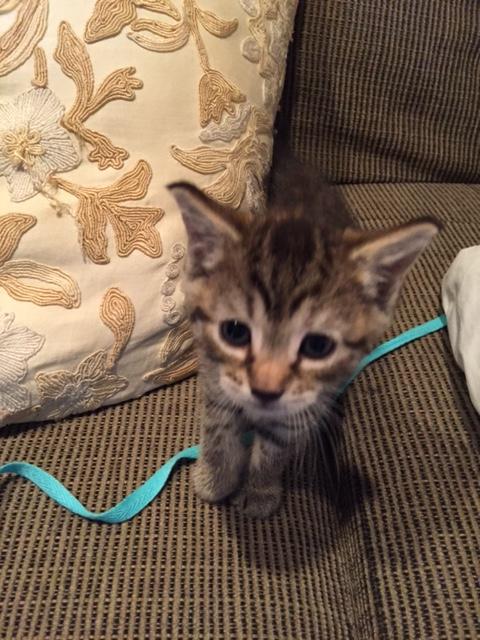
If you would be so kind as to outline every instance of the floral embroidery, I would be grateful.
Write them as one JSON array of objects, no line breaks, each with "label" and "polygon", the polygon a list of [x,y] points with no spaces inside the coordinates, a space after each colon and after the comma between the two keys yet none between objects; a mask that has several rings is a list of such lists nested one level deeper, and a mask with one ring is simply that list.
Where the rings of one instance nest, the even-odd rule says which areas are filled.
[{"label": "floral embroidery", "polygon": [[[117,146],[117,133],[95,128],[98,117],[116,110],[107,103],[116,100],[133,101],[142,84],[133,67],[117,68],[121,65],[105,60],[100,76],[94,56],[104,49],[103,45],[84,46],[122,32],[131,40],[132,54],[137,46],[165,53],[188,47],[198,68],[198,109],[199,141],[172,148],[172,155],[188,169],[203,174],[213,197],[237,207],[244,200],[256,209],[260,201],[260,184],[270,157],[271,115],[247,102],[243,84],[223,66],[221,53],[214,57],[216,38],[227,38],[241,46],[237,19],[226,19],[242,13],[226,4],[215,16],[207,2],[195,0],[95,0],[85,31],[85,42],[79,36],[82,25],[72,20],[60,24],[53,66],[49,47],[40,40],[45,32],[48,0],[0,0],[0,13],[14,9],[9,23],[16,27],[0,34],[0,77],[29,58],[23,73],[24,90],[31,81],[35,92],[46,91],[52,78],[65,80],[70,98],[53,124],[70,140],[78,157],[77,141],[96,172],[99,180],[88,180],[63,172],[71,169],[54,166],[46,176],[34,174],[46,156],[42,135],[32,126],[8,128],[0,110],[0,163],[3,169],[7,158],[16,171],[29,169],[34,189],[53,200],[57,193],[64,195],[68,205],[57,203],[59,212],[69,209],[78,226],[79,239],[85,258],[98,264],[108,263],[112,256],[126,257],[136,250],[154,259],[163,253],[159,228],[164,212],[152,205],[161,203],[147,198],[153,174],[146,160],[128,162],[129,145]],[[135,312],[131,301],[117,288],[108,289],[99,309],[103,333],[113,338],[88,349],[68,364],[56,364],[36,376],[32,397],[40,410],[34,418],[58,417],[87,410],[128,396],[130,374],[121,370],[122,352],[132,346]],[[16,248],[37,235],[35,216],[11,213],[0,216],[0,288],[16,299],[36,304],[57,304],[69,309],[80,304],[78,284],[58,269],[29,260],[14,260]],[[160,321],[167,325],[156,364],[143,377],[142,387],[167,384],[195,372],[198,365],[188,321],[184,320],[182,304],[177,295],[184,248],[179,242],[172,247],[159,292]],[[266,38],[255,40],[255,30],[250,30],[250,50],[246,44],[243,53],[249,52],[254,64],[245,61],[241,64],[254,75],[278,60],[275,30],[291,3],[271,2],[280,7],[275,16],[265,15]],[[242,17],[247,29],[267,4],[265,0],[241,0],[251,11]],[[9,408],[9,418],[30,419],[32,400]],[[261,75],[265,97],[278,79],[275,71],[269,76]],[[28,355],[24,360],[32,379],[43,367],[29,365]],[[97,169],[117,169],[102,180]],[[26,329],[25,349],[36,334]],[[263,63],[255,48],[268,47]],[[0,425],[7,409],[2,406],[0,390]],[[28,387],[23,378],[17,378],[16,385]],[[3,373],[0,354],[0,380]],[[19,41],[18,51],[11,47]],[[85,165],[79,175],[89,170]]]},{"label": "floral embroidery", "polygon": [[58,44],[53,56],[60,65],[64,73],[73,80],[77,89],[76,98],[71,108],[63,117],[63,123],[65,127],[76,134],[92,147],[88,157],[91,162],[96,162],[100,169],[112,168],[119,169],[124,166],[124,161],[130,156],[124,148],[113,145],[109,138],[102,134],[87,128],[83,123],[98,110],[113,100],[133,100],[135,96],[135,91],[143,87],[142,81],[135,77],[136,69],[132,67],[121,68],[109,74],[95,91],[93,66],[85,45],[81,41],[74,33],[71,26],[67,22],[63,22],[59,25]]},{"label": "floral embroidery", "polygon": [[71,309],[80,305],[80,291],[76,282],[68,275],[59,269],[27,259],[19,260],[11,260],[23,234],[34,226],[37,221],[35,217],[23,214],[8,214],[0,217],[0,288],[4,288],[10,296],[18,300],[31,302],[40,306],[56,305]]},{"label": "floral embroidery", "polygon": [[110,351],[107,364],[108,368],[113,368],[130,339],[133,329],[135,321],[135,312],[132,302],[117,288],[110,288],[104,298],[100,311],[100,316],[103,322],[112,332],[114,336],[114,343]]},{"label": "floral embroidery", "polygon": [[276,20],[279,9],[277,0],[240,0],[240,3],[246,12],[251,16],[249,20],[249,28],[251,35],[242,42],[242,53],[248,60],[259,65],[259,72],[262,77],[267,77],[272,75],[275,71],[276,66],[270,52],[270,32],[268,26],[268,21]]},{"label": "floral embroidery", "polygon": [[[222,148],[213,148],[204,146],[185,151],[174,145],[171,148],[171,153],[175,159],[188,168],[199,173],[208,175],[220,173],[219,177],[204,190],[209,196],[226,205],[238,208],[245,196],[248,205],[253,211],[261,210],[263,206],[263,193],[262,184],[269,167],[271,154],[271,142],[262,141],[260,135],[270,132],[271,120],[264,111],[251,107],[246,131],[232,147]],[[223,129],[219,127],[217,133],[221,138]],[[213,132],[213,140],[217,136]]]},{"label": "floral embroidery", "polygon": [[110,262],[107,252],[106,226],[108,221],[113,229],[117,247],[117,252],[120,257],[126,257],[136,249],[153,258],[161,256],[162,250],[160,235],[155,226],[165,214],[160,208],[123,206],[121,203],[131,200],[139,200],[146,195],[153,174],[148,163],[141,159],[134,169],[109,186],[95,188],[85,187],[57,177],[55,185],[80,199],[75,218],[80,229],[80,240],[85,254],[93,263],[104,264]]},{"label": "floral embroidery", "polygon": [[176,309],[176,303],[173,297],[176,289],[176,280],[178,280],[180,273],[179,261],[185,256],[185,249],[182,244],[177,243],[172,246],[171,259],[166,268],[166,277],[160,288],[162,294],[161,303],[161,308],[164,313],[164,320],[166,324],[172,327],[178,324],[182,318],[182,314]]},{"label": "floral embroidery", "polygon": [[0,0],[0,14],[3,13],[9,12],[13,10],[18,6],[21,1],[22,0]]},{"label": "floral embroidery", "polygon": [[11,102],[0,104],[0,176],[6,176],[12,200],[16,202],[30,198],[42,190],[50,176],[56,172],[64,172],[72,169],[78,165],[80,159],[76,148],[69,135],[59,124],[64,111],[63,107],[51,90],[44,88],[35,88],[21,94]]},{"label": "floral embroidery", "polygon": [[180,18],[180,14],[173,4],[168,0],[97,0],[93,13],[86,26],[84,38],[88,44],[119,34],[124,27],[136,19],[137,15],[137,7],[141,7],[153,11],[165,14],[177,20]]},{"label": "floral embroidery", "polygon": [[2,313],[0,317],[0,421],[24,410],[30,406],[30,395],[28,389],[20,384],[27,374],[28,368],[28,360],[38,353],[44,343],[44,337],[38,334],[24,326],[12,326],[15,318],[14,313]]},{"label": "floral embroidery", "polygon": [[232,116],[225,116],[220,124],[212,122],[202,130],[199,136],[200,140],[206,144],[217,141],[230,142],[239,137],[246,131],[251,114],[252,106],[248,103],[242,103]]},{"label": "floral embroidery", "polygon": [[160,353],[161,367],[148,373],[143,376],[144,381],[160,386],[172,383],[195,373],[198,368],[198,359],[194,347],[193,338],[188,321],[185,318],[180,325],[169,331],[163,347]]},{"label": "floral embroidery", "polygon": [[135,322],[135,312],[131,300],[117,288],[110,288],[103,299],[100,314],[101,319],[114,333],[114,344],[109,351],[101,349],[84,358],[74,371],[60,370],[49,373],[38,373],[35,379],[42,403],[38,408],[50,418],[57,419],[71,413],[78,413],[95,409],[129,385],[127,378],[117,375],[114,370],[117,361],[130,338]]},{"label": "floral embroidery", "polygon": [[[247,97],[221,73],[210,66],[207,51],[200,32],[200,25],[213,36],[225,38],[233,34],[238,26],[238,20],[223,20],[213,13],[199,8],[194,0],[183,0],[183,9],[181,18],[176,9],[166,0],[134,2],[122,0],[120,12],[108,10],[114,0],[97,0],[94,13],[87,24],[85,39],[90,42],[116,34],[128,23],[132,30],[127,34],[130,39],[140,46],[149,50],[163,53],[175,51],[184,47],[192,37],[198,52],[203,73],[199,83],[200,124],[203,128],[211,121],[219,123],[224,112],[233,116],[236,103],[243,103]],[[134,4],[169,15],[177,20],[173,25],[156,20],[137,18]]]},{"label": "floral embroidery", "polygon": [[[48,0],[23,0],[19,6],[16,18],[13,24],[4,34],[0,35],[0,76],[7,75],[26,61],[32,54],[36,46],[44,35],[47,27],[48,5]],[[15,2],[2,7],[2,11],[12,10],[17,7]]]},{"label": "floral embroidery", "polygon": [[242,55],[251,62],[258,65],[260,75],[264,78],[263,87],[263,95],[265,107],[276,109],[283,81],[284,71],[290,33],[289,25],[292,24],[297,1],[285,3],[278,0],[240,0],[240,4],[249,16],[249,25],[250,35],[242,43]]},{"label": "floral embroidery", "polygon": [[58,419],[67,414],[93,410],[120,391],[124,390],[130,384],[126,378],[109,372],[108,367],[108,352],[100,350],[88,356],[81,362],[75,371],[59,370],[52,373],[40,373],[35,377],[42,404],[39,408],[46,411],[49,418]]},{"label": "floral embroidery", "polygon": [[43,88],[47,87],[48,81],[48,75],[47,62],[45,52],[41,47],[36,47],[34,51],[34,78],[32,81],[32,85],[36,87]]},{"label": "floral embroidery", "polygon": [[228,114],[232,115],[235,111],[235,103],[245,102],[245,96],[219,72],[211,69],[206,69],[205,73],[202,77],[199,84],[200,120],[201,127],[205,127],[212,120],[217,123],[220,122],[224,111]]}]

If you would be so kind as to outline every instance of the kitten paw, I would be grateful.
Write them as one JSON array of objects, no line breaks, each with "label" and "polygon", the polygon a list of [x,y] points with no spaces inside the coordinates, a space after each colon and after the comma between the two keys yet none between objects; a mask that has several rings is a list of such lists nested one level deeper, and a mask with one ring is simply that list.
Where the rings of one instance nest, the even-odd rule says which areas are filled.
[{"label": "kitten paw", "polygon": [[220,473],[218,469],[215,469],[200,460],[194,464],[192,474],[194,489],[197,496],[204,501],[210,503],[216,503],[224,500],[238,489],[241,480],[240,475],[228,477],[228,475]]},{"label": "kitten paw", "polygon": [[266,519],[275,513],[280,507],[282,500],[282,490],[281,486],[272,486],[260,489],[254,489],[247,486],[230,500],[236,509],[248,517],[258,519]]}]

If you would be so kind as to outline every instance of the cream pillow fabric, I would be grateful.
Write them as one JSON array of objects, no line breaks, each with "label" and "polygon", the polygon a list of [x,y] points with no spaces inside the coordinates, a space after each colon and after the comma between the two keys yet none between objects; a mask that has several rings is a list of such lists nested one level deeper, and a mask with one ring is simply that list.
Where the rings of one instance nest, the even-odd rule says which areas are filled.
[{"label": "cream pillow fabric", "polygon": [[234,207],[262,208],[261,181],[270,164],[273,122],[282,86],[287,48],[292,29],[296,2],[285,0],[109,0],[0,0],[0,424],[55,418],[135,397],[150,389],[182,378],[194,371],[196,364],[179,284],[185,250],[185,237],[181,216],[164,185],[177,180],[193,181],[219,201]]},{"label": "cream pillow fabric", "polygon": [[473,246],[460,251],[444,276],[442,284],[442,303],[448,323],[448,333],[454,357],[457,363],[465,373],[466,381],[472,402],[476,410],[480,413],[480,326],[479,322],[480,310],[480,246]]}]

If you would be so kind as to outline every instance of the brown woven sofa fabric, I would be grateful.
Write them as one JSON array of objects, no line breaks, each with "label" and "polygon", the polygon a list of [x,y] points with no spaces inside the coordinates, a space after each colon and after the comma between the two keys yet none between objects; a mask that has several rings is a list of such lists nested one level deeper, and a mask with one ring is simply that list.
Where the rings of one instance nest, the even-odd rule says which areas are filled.
[{"label": "brown woven sofa fabric", "polygon": [[[356,382],[348,395],[347,448],[360,476],[368,479],[368,483],[354,488],[359,500],[370,486],[373,496],[365,509],[359,511],[359,525],[377,613],[381,638],[422,638],[480,638],[480,558],[480,419],[469,400],[463,375],[453,362],[446,330],[406,346],[368,368]],[[445,225],[444,230],[410,275],[391,335],[435,316],[440,312],[440,284],[442,276],[459,250],[480,243],[480,185],[407,184],[403,185],[354,185],[343,189],[351,208],[366,227],[397,224],[426,213],[437,216]]]},{"label": "brown woven sofa fabric", "polygon": [[[205,506],[195,499],[188,480],[188,468],[181,468],[163,494],[133,522],[113,526],[90,523],[66,513],[21,479],[0,480],[1,533],[0,538],[0,635],[1,639],[83,640],[104,638],[114,640],[157,638],[194,639],[348,638],[351,618],[338,612],[352,610],[350,589],[356,575],[346,565],[350,540],[335,522],[331,506],[314,493],[297,492],[280,516],[267,523],[244,521],[230,509]],[[0,433],[1,460],[25,458],[56,474],[91,510],[106,508],[137,486],[175,451],[198,440],[196,380],[191,380],[93,415],[26,430],[19,427]],[[366,584],[358,585],[360,595],[367,593]]]},{"label": "brown woven sofa fabric", "polygon": [[475,0],[399,0],[392,2],[377,0],[353,2],[341,0],[301,0],[298,14],[294,43],[289,60],[288,79],[279,126],[290,138],[291,144],[298,154],[327,172],[330,178],[338,183],[414,181],[478,182],[480,174],[480,59],[478,53],[478,39],[480,31],[480,4]]},{"label": "brown woven sofa fabric", "polygon": [[[198,503],[190,487],[188,466],[180,467],[166,490],[142,513],[130,523],[114,526],[91,523],[68,514],[24,480],[0,477],[0,638],[4,640],[174,639],[349,640],[473,640],[480,637],[479,549],[480,545],[480,420],[469,401],[462,373],[455,367],[445,331],[414,343],[370,366],[351,387],[346,397],[340,481],[328,489],[328,474],[320,464],[314,474],[313,457],[304,475],[290,474],[291,492],[281,513],[265,523],[244,520],[228,507],[217,508]],[[85,416],[30,428],[14,427],[0,431],[0,462],[21,458],[38,464],[59,477],[91,510],[109,508],[149,476],[169,455],[198,440],[198,390],[195,378],[133,401]],[[344,188],[349,203],[365,227],[401,222],[421,213],[433,213],[448,223],[443,234],[411,275],[392,333],[434,316],[438,311],[440,277],[460,248],[479,242],[480,186],[420,185],[357,185]]]}]

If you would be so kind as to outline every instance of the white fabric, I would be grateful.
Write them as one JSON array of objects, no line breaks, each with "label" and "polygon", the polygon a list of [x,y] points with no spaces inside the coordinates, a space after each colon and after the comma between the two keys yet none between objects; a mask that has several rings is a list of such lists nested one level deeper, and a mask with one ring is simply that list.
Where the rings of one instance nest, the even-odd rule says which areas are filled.
[{"label": "white fabric", "polygon": [[456,362],[464,370],[471,399],[476,409],[480,414],[480,246],[474,246],[460,251],[445,275],[442,284],[442,302],[448,322],[448,331],[452,349]]}]

